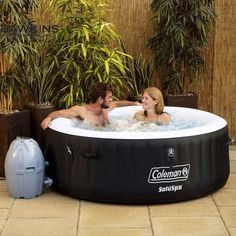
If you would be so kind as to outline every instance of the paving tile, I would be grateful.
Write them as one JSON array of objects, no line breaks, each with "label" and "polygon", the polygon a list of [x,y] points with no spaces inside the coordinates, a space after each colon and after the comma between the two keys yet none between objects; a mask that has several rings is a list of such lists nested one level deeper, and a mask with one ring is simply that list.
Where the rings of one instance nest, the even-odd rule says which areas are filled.
[{"label": "paving tile", "polygon": [[0,233],[2,230],[8,215],[8,211],[10,210],[7,209],[0,209]]},{"label": "paving tile", "polygon": [[0,180],[0,192],[5,192],[9,190],[7,190],[6,181],[5,180]]},{"label": "paving tile", "polygon": [[229,228],[230,236],[236,236],[236,227],[231,227]]},{"label": "paving tile", "polygon": [[81,228],[83,229],[79,229],[79,236],[152,236],[152,232],[150,228]]},{"label": "paving tile", "polygon": [[14,200],[9,194],[8,192],[0,192],[0,209],[8,209],[12,207]]},{"label": "paving tile", "polygon": [[212,195],[212,196],[215,201],[217,206],[236,206],[236,189],[229,189],[223,188],[213,194]]},{"label": "paving tile", "polygon": [[6,224],[3,231],[1,236],[40,236],[44,235],[57,236],[76,236],[76,219],[70,218],[65,218],[55,219],[45,218],[43,219],[9,219]]},{"label": "paving tile", "polygon": [[81,203],[81,208],[79,226],[82,227],[150,227],[149,217],[148,210],[147,206],[119,205],[104,204],[88,202],[83,200]]},{"label": "paving tile", "polygon": [[229,148],[230,151],[235,150],[236,150],[236,143],[235,145],[236,142],[234,144],[234,145],[230,145]]},{"label": "paving tile", "polygon": [[228,189],[232,188],[236,189],[236,174],[231,173],[229,176],[229,177],[226,184],[225,184],[224,188],[230,188]]},{"label": "paving tile", "polygon": [[151,216],[160,216],[158,217],[167,216],[214,216],[218,216],[219,214],[217,209],[211,197],[206,197],[198,199],[184,202],[167,204],[159,205],[152,205],[149,207],[150,209]]},{"label": "paving tile", "polygon": [[154,236],[210,236],[228,236],[227,230],[224,226],[223,222],[221,221],[220,217],[152,217],[152,223],[154,231]]},{"label": "paving tile", "polygon": [[229,152],[230,160],[236,160],[236,149],[233,150]]},{"label": "paving tile", "polygon": [[231,207],[219,207],[219,209],[220,213],[223,218],[224,221],[228,228],[229,227],[236,227],[236,205],[235,207],[229,206]]},{"label": "paving tile", "polygon": [[231,162],[230,160],[230,173],[236,173],[236,160],[232,160]]},{"label": "paving tile", "polygon": [[78,213],[79,205],[79,200],[65,196],[59,194],[52,191],[50,192],[45,193],[38,197],[30,199],[16,199],[11,213],[10,218],[31,218],[52,217],[77,217]]}]

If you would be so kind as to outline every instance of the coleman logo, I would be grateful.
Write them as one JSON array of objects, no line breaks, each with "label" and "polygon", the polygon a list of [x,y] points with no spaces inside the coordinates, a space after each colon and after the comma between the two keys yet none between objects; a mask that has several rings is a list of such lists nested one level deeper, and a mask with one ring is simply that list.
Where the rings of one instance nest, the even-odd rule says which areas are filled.
[{"label": "coleman logo", "polygon": [[184,164],[186,165],[181,165],[173,166],[172,168],[168,167],[153,167],[150,171],[148,179],[149,184],[150,183],[168,183],[187,180],[190,170],[190,164]]}]

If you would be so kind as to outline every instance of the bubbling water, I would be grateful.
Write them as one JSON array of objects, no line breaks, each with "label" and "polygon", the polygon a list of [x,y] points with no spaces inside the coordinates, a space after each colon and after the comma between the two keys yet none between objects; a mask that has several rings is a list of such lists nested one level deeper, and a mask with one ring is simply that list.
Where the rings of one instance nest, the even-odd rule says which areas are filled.
[{"label": "bubbling water", "polygon": [[83,129],[99,131],[114,132],[122,132],[126,131],[131,132],[146,132],[167,131],[180,130],[198,127],[204,124],[203,123],[202,121],[188,119],[179,113],[175,111],[174,111],[170,113],[169,113],[171,120],[168,125],[163,125],[159,123],[143,121],[137,121],[133,119],[133,113],[131,114],[121,114],[114,116],[109,117],[110,123],[103,127],[100,127],[94,126],[86,122],[78,121],[74,122],[74,127],[78,127]]}]

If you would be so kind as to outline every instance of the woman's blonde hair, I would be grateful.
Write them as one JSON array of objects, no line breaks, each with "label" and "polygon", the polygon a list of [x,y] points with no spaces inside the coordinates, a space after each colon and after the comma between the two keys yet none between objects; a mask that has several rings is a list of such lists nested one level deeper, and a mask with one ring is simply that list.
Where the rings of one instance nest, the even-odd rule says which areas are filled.
[{"label": "woman's blonde hair", "polygon": [[154,87],[149,87],[147,88],[146,88],[144,92],[146,92],[152,99],[157,101],[157,103],[155,107],[155,110],[156,114],[162,114],[164,109],[164,101],[163,96],[161,92],[158,88]]}]

